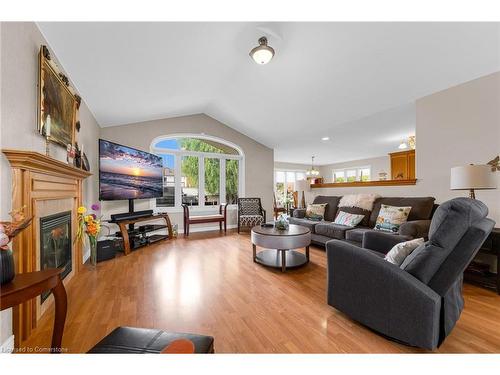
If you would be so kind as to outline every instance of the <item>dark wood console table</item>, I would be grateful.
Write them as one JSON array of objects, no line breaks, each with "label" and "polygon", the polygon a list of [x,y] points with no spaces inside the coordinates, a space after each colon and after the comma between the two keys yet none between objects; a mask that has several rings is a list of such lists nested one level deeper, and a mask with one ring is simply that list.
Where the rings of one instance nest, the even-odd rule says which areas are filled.
[{"label": "dark wood console table", "polygon": [[2,310],[16,306],[31,299],[36,297],[47,290],[51,290],[54,297],[55,305],[55,315],[51,345],[50,349],[51,353],[60,353],[63,334],[67,310],[67,295],[60,276],[64,269],[46,269],[46,270],[20,274],[16,275],[14,279],[9,283],[5,284],[0,287],[0,310]]},{"label": "dark wood console table", "polygon": [[167,213],[163,214],[159,214],[134,219],[126,220],[109,221],[109,223],[113,223],[118,225],[123,239],[124,254],[127,255],[131,252],[131,248],[129,232],[127,226],[130,224],[135,224],[141,222],[150,221],[158,219],[164,219],[166,224],[166,228],[168,232],[168,236],[164,239],[169,239],[173,238],[173,232],[171,222],[169,217]]}]

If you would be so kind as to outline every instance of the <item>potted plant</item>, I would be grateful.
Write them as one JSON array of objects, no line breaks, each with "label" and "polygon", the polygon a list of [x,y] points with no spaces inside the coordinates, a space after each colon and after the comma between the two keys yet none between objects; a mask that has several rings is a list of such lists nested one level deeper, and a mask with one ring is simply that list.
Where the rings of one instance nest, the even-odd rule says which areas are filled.
[{"label": "potted plant", "polygon": [[12,221],[4,221],[0,222],[0,284],[3,285],[13,280],[15,276],[15,268],[12,250],[8,246],[11,241],[14,238],[32,222],[32,218],[26,218],[24,212],[25,205],[21,209],[14,210],[8,214],[12,217]]},{"label": "potted plant", "polygon": [[94,213],[87,214],[87,210],[85,206],[80,206],[77,210],[77,216],[78,226],[75,241],[80,241],[84,244],[85,234],[88,239],[90,247],[90,260],[92,265],[95,266],[97,263],[97,239],[101,229],[101,220],[97,217],[96,213],[99,211],[100,207],[98,204],[94,204],[90,207]]}]

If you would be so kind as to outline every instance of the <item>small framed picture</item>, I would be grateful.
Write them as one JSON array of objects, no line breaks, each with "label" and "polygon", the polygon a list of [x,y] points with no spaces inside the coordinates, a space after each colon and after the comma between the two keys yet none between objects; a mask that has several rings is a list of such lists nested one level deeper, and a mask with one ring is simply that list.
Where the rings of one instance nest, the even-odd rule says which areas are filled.
[{"label": "small framed picture", "polygon": [[81,160],[82,159],[81,163],[82,169],[86,171],[90,171],[90,165],[87,157],[85,153],[84,154],[83,152]]}]

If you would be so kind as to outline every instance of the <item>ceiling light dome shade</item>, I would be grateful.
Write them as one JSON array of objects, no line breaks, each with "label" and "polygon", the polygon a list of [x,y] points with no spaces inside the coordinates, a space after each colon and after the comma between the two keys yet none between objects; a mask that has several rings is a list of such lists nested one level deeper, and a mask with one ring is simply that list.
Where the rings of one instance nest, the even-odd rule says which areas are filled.
[{"label": "ceiling light dome shade", "polygon": [[257,64],[262,65],[269,63],[273,57],[275,53],[274,49],[267,45],[267,37],[261,37],[258,41],[259,45],[251,50],[249,54],[252,58]]}]

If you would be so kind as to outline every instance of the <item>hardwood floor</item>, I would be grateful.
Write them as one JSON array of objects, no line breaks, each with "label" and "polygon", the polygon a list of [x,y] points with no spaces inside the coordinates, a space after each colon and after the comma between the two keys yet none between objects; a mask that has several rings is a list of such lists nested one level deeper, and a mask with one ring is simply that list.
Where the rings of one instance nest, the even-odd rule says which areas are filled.
[{"label": "hardwood floor", "polygon": [[[326,304],[326,255],[323,249],[311,247],[311,261],[307,266],[285,273],[253,263],[249,235],[230,232],[226,236],[218,233],[193,233],[189,237],[157,244],[100,264],[96,270],[85,269],[68,284],[68,315],[62,345],[70,352],[85,352],[118,325],[157,328],[171,331],[200,333],[214,336],[216,353],[408,353],[424,351],[390,341],[355,322]],[[456,327],[437,352],[500,352],[500,297],[492,292],[465,284],[464,293],[466,306]],[[25,345],[45,347],[49,345],[54,311],[49,310]]]}]

